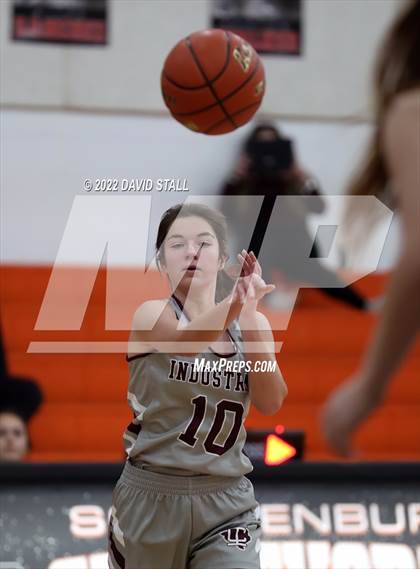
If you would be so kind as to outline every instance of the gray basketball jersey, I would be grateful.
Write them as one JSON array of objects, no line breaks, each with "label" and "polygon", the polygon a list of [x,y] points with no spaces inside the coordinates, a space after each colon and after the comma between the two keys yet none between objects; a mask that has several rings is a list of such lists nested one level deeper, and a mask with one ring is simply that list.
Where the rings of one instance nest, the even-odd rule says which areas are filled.
[{"label": "gray basketball jersey", "polygon": [[[228,330],[232,345],[232,353],[221,355],[213,351],[194,356],[178,355],[153,352],[127,357],[129,368],[129,381],[128,400],[133,413],[133,419],[124,433],[124,441],[127,454],[133,464],[152,465],[176,473],[188,475],[207,474],[223,476],[239,476],[250,472],[253,467],[243,450],[246,437],[244,422],[249,410],[250,403],[247,372],[243,369],[237,371],[244,359],[239,326],[235,321]],[[170,302],[179,321],[185,319],[181,304],[175,297],[171,297]],[[213,361],[218,363],[224,359],[227,366],[220,371],[213,369]]]}]

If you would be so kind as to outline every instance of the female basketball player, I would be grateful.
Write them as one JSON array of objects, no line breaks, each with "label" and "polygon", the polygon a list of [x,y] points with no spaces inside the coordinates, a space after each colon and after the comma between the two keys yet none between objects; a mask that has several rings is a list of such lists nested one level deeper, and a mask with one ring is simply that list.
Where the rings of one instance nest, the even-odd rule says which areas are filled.
[{"label": "female basketball player", "polygon": [[398,18],[385,41],[378,63],[376,75],[376,127],[366,163],[354,181],[350,191],[354,195],[370,194],[395,203],[401,217],[403,241],[399,258],[390,283],[381,321],[360,369],[352,379],[337,389],[327,402],[323,418],[325,436],[334,450],[343,455],[349,454],[351,435],[383,399],[388,384],[417,333],[420,319],[420,236],[419,225],[420,203],[420,75],[419,55],[420,51],[420,0],[410,0],[402,15]]},{"label": "female basketball player", "polygon": [[[134,317],[130,346],[136,346],[128,355],[130,377],[128,398],[134,416],[124,435],[128,460],[114,491],[109,538],[109,563],[111,568],[154,569],[258,568],[260,526],[252,484],[244,475],[252,471],[252,465],[243,450],[246,434],[243,424],[251,401],[261,413],[273,414],[280,408],[287,390],[275,360],[272,333],[265,317],[257,311],[258,300],[275,288],[263,281],[259,264],[254,256],[245,252],[238,257],[243,271],[233,291],[223,294],[224,266],[227,260],[226,228],[224,218],[220,213],[200,204],[171,207],[161,218],[156,244],[158,266],[168,277],[172,293],[169,299],[148,301],[139,307]],[[273,364],[274,371],[257,371],[258,359]]]}]

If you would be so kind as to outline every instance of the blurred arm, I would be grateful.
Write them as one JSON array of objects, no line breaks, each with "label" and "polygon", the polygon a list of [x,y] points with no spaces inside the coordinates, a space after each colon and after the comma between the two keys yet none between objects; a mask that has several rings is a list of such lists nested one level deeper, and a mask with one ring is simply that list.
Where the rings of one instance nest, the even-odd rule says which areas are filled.
[{"label": "blurred arm", "polygon": [[377,402],[380,401],[393,374],[415,337],[419,327],[420,315],[420,228],[419,224],[420,204],[420,90],[399,97],[389,112],[384,131],[384,144],[387,163],[402,219],[403,229],[403,239],[402,250],[390,282],[382,317],[363,365],[362,375],[368,397]]},{"label": "blurred arm", "polygon": [[138,344],[140,351],[148,351],[152,349],[162,352],[192,355],[196,355],[207,350],[208,346],[219,338],[221,334],[239,314],[243,304],[228,297],[218,304],[195,318],[185,325],[181,325],[169,304],[166,300],[157,300],[147,301],[138,308],[134,316],[130,342]]},{"label": "blurred arm", "polygon": [[[276,361],[274,341],[272,331],[269,323],[266,317],[258,311],[245,317],[242,313],[239,321],[241,328],[244,342],[245,356],[245,360],[250,361],[253,370],[256,362],[268,361],[275,363],[275,372],[250,371],[248,374],[250,394],[251,401],[258,411],[265,415],[273,415],[279,410],[287,394],[287,387]],[[258,353],[251,351],[247,352],[247,343],[252,344],[256,342],[259,343],[263,349]]]}]

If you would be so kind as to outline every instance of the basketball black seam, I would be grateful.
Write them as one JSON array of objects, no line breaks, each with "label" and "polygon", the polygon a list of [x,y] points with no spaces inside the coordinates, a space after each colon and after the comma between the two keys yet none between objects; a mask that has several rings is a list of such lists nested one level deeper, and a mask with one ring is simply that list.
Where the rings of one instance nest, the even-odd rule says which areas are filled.
[{"label": "basketball black seam", "polygon": [[[227,49],[225,62],[221,70],[212,81],[217,81],[223,74],[227,68],[229,64],[230,49],[231,45],[231,40],[229,32],[224,32],[227,39]],[[186,90],[194,90],[201,89],[209,85],[206,83],[196,86],[192,87],[184,86],[178,83],[169,76],[165,70],[163,70],[162,74],[168,81],[178,88]]]},{"label": "basketball black seam", "polygon": [[169,77],[165,71],[163,71],[163,75],[167,81],[168,80],[171,83],[178,88],[185,90],[192,90],[190,91],[202,89],[208,86],[207,85],[206,83],[205,83],[198,86],[190,87],[184,86],[176,82],[170,77]]},{"label": "basketball black seam", "polygon": [[175,112],[171,111],[172,115],[175,117],[186,117],[186,116],[199,114],[219,105],[218,104],[217,102],[212,103],[212,104],[205,107],[200,108],[196,110],[180,113]]},{"label": "basketball black seam", "polygon": [[[260,61],[258,61],[254,69],[250,76],[239,86],[227,95],[220,100],[224,102],[233,96],[242,89],[242,87],[252,79],[258,70],[260,66]],[[217,102],[205,107],[203,107],[193,111],[189,111],[185,113],[180,113],[172,112],[173,116],[180,117],[184,117],[199,114],[208,110],[219,104]],[[237,112],[235,112],[232,116]]]},{"label": "basketball black seam", "polygon": [[214,89],[212,84],[207,77],[194,50],[191,43],[190,37],[188,36],[185,41],[191,53],[196,64],[207,84],[208,89],[209,88],[225,115],[227,120],[237,129],[237,126],[234,121],[228,113],[223,104],[221,100],[218,96]]},{"label": "basketball black seam", "polygon": [[225,62],[221,70],[218,75],[212,79],[212,83],[218,80],[223,74],[226,70],[229,64],[230,60],[230,56],[231,40],[229,32],[224,31],[225,35],[227,39],[227,46],[226,57]]},{"label": "basketball black seam", "polygon": [[[233,117],[246,110],[247,110],[252,107],[259,104],[259,100],[237,111],[232,115]],[[227,120],[225,118],[215,123],[210,127],[204,131],[204,134],[207,134],[212,130]]]}]

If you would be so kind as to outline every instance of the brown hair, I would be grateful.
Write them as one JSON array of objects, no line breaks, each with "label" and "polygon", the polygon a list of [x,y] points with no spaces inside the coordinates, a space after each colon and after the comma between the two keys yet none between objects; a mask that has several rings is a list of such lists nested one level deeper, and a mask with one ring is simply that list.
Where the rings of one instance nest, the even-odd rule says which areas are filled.
[{"label": "brown hair", "polygon": [[[369,195],[382,196],[385,202],[391,203],[391,197],[386,195],[388,191],[386,187],[389,177],[382,147],[382,133],[386,115],[394,99],[401,93],[420,85],[420,67],[419,63],[420,45],[420,0],[410,0],[389,30],[384,40],[378,55],[373,77],[374,83],[375,109],[374,113],[375,127],[367,152],[366,159],[351,181],[347,193],[358,196]],[[353,208],[349,208],[348,213],[349,218],[354,213]]]},{"label": "brown hair", "polygon": [[[165,211],[161,218],[158,229],[155,246],[156,250],[156,258],[158,267],[165,262],[163,243],[175,219],[184,217],[197,216],[207,221],[214,231],[219,245],[219,256],[224,259],[228,258],[227,231],[226,218],[222,213],[203,204],[192,203],[186,204],[178,204]],[[219,301],[229,294],[233,286],[233,281],[223,268],[218,274],[216,286],[216,300]]]}]

